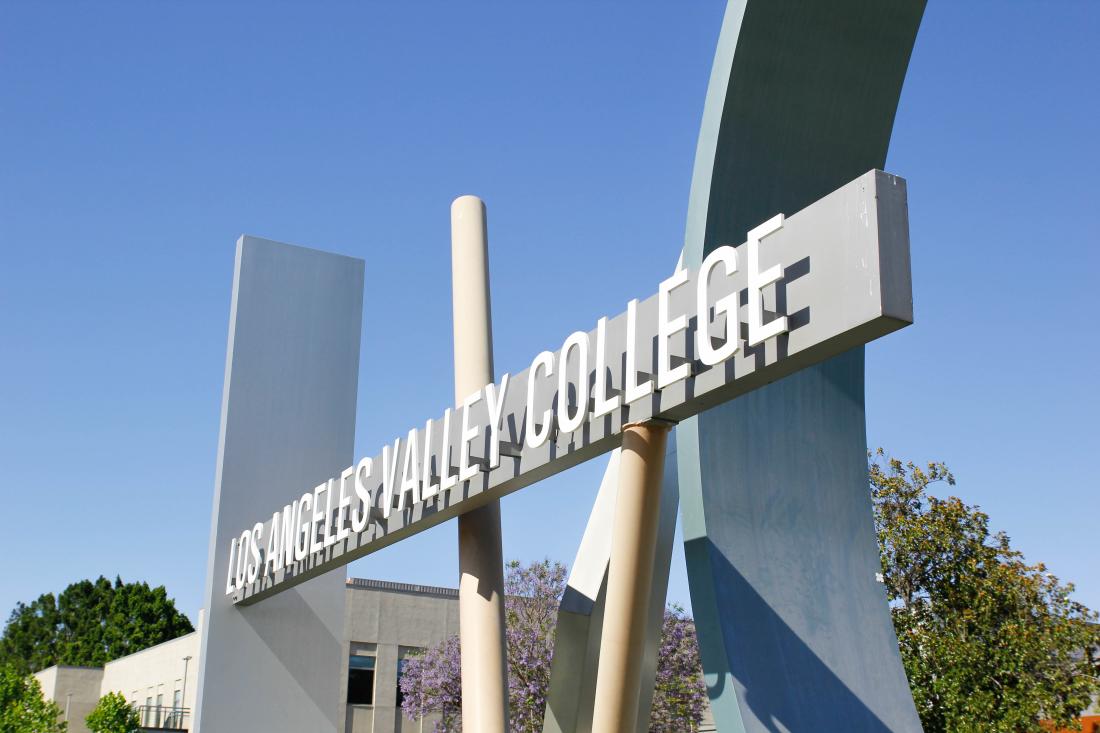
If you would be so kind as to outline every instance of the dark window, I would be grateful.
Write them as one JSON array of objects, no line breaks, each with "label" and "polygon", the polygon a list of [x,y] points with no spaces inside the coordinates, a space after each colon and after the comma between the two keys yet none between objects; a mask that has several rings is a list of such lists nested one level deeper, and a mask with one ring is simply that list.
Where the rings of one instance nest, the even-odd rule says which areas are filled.
[{"label": "dark window", "polygon": [[396,705],[399,711],[401,709],[403,701],[403,695],[401,687],[401,681],[404,674],[405,668],[408,661],[405,657],[398,660],[397,671],[397,680]]},{"label": "dark window", "polygon": [[349,659],[347,704],[358,705],[373,705],[375,674],[375,656],[369,656],[352,654]]}]

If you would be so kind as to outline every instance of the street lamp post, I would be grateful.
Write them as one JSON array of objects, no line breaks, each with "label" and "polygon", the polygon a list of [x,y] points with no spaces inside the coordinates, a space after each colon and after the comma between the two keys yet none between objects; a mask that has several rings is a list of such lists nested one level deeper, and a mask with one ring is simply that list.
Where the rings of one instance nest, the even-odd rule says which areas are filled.
[{"label": "street lamp post", "polygon": [[176,712],[178,713],[181,728],[182,727],[183,711],[186,707],[186,690],[188,666],[189,662],[192,658],[189,654],[183,658],[184,664],[184,669],[182,681],[181,692],[180,710]]}]

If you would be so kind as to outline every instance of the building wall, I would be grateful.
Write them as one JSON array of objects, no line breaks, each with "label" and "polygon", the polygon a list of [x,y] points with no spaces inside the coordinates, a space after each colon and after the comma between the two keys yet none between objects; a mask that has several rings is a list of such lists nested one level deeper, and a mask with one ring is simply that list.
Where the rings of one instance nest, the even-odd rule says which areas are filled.
[{"label": "building wall", "polygon": [[35,674],[43,690],[44,697],[55,702],[62,710],[62,719],[68,721],[68,733],[89,733],[84,723],[85,718],[96,705],[101,695],[102,668],[63,666],[54,666]]},{"label": "building wall", "polygon": [[[437,715],[414,721],[404,718],[397,705],[399,659],[438,644],[459,632],[458,591],[453,589],[350,578],[346,586],[343,649],[346,667],[353,654],[375,658],[373,705],[346,705],[344,711],[344,733],[422,733],[434,730]],[[70,693],[69,733],[88,733],[83,720],[103,694],[120,691],[134,705],[144,705],[150,697],[154,705],[160,693],[163,706],[172,707],[175,691],[180,690],[186,710],[194,710],[204,616],[200,611],[196,632],[111,662],[102,668],[52,667],[36,674],[47,698],[54,700],[64,711]],[[346,668],[340,679],[340,704],[348,700],[348,674]],[[183,720],[183,729],[194,729],[190,714]],[[703,730],[713,730],[709,712]],[[190,656],[185,674],[184,658]],[[155,721],[142,721],[151,726]]]},{"label": "building wall", "polygon": [[[43,688],[44,696],[58,704],[68,725],[68,733],[89,733],[84,720],[102,696],[110,692],[119,692],[133,705],[144,705],[150,697],[154,705],[161,694],[161,705],[173,707],[175,691],[180,690],[183,708],[193,710],[197,680],[197,661],[204,615],[200,612],[198,626],[195,632],[113,661],[102,667],[54,666],[34,674]],[[184,716],[183,729],[190,729],[190,716]],[[184,682],[185,656],[192,657],[187,664],[186,686]],[[156,723],[156,719],[149,719],[148,725]]]},{"label": "building wall", "polygon": [[[159,705],[165,707],[174,707],[176,691],[181,694],[182,706],[187,712],[183,717],[183,728],[190,729],[197,687],[198,661],[204,617],[200,611],[198,626],[194,632],[108,663],[103,668],[101,695],[117,691],[134,705]],[[158,722],[151,714],[142,723],[153,728],[167,723],[162,720]]]},{"label": "building wall", "polygon": [[[405,720],[397,707],[397,680],[399,659],[418,650],[439,644],[450,636],[458,634],[459,626],[458,593],[453,589],[354,579],[349,579],[345,612],[345,658],[354,651],[376,655],[374,703],[371,707],[347,705],[345,733],[407,733],[416,732],[432,730],[434,720],[417,721]],[[347,674],[342,681],[341,700],[347,700]]]}]

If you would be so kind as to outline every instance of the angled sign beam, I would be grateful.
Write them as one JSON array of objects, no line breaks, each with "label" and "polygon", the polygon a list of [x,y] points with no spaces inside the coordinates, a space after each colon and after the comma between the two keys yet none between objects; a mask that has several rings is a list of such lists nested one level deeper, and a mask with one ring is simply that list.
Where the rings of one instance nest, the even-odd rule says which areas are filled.
[{"label": "angled sign beam", "polygon": [[726,248],[705,264],[705,283],[697,270],[684,270],[662,283],[658,293],[612,319],[601,319],[595,330],[571,334],[558,352],[542,352],[529,369],[486,386],[436,420],[397,438],[376,457],[365,458],[315,485],[304,485],[268,505],[267,514],[246,520],[226,547],[221,573],[225,594],[238,603],[251,604],[619,446],[624,423],[656,419],[676,422],[909,324],[912,319],[905,181],[880,171],[871,171],[791,216],[770,218],[744,245]]}]

